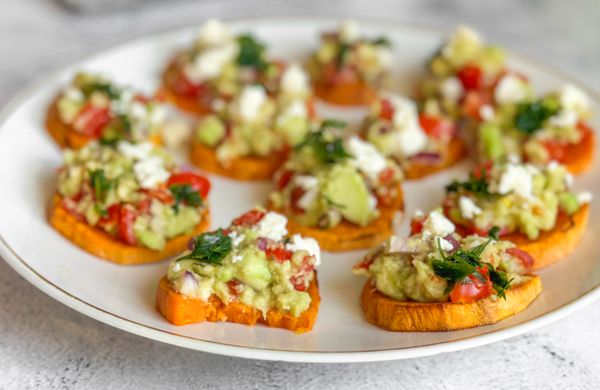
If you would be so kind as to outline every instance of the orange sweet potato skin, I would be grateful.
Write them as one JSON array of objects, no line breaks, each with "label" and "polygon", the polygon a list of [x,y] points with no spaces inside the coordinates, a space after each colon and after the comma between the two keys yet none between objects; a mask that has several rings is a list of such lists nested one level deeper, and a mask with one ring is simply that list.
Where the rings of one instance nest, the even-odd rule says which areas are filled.
[{"label": "orange sweet potato skin", "polygon": [[492,324],[524,310],[540,294],[542,287],[541,280],[538,276],[530,275],[532,279],[525,283],[510,289],[506,293],[506,299],[499,298],[495,302],[490,299],[482,299],[472,303],[453,303],[449,302],[437,303],[402,302],[389,298],[377,290],[369,280],[365,285],[361,295],[361,305],[367,321],[379,327],[390,331],[405,332],[432,332],[458,330]]},{"label": "orange sweet potato skin", "polygon": [[320,99],[328,103],[343,106],[358,106],[367,105],[375,101],[378,92],[363,81],[355,81],[357,82],[350,83],[331,85],[324,82],[318,82],[314,84],[314,94]]},{"label": "orange sweet potato skin", "polygon": [[586,228],[589,216],[589,205],[585,204],[570,218],[563,213],[559,213],[555,227],[551,230],[542,232],[538,238],[533,240],[522,234],[510,234],[502,236],[503,240],[511,241],[521,249],[529,253],[535,260],[532,270],[537,270],[543,268],[552,264],[563,258],[572,252],[581,240]]},{"label": "orange sweet potato skin", "polygon": [[182,110],[195,115],[200,116],[206,115],[212,111],[212,108],[205,102],[194,97],[190,97],[179,94],[174,88],[175,81],[180,77],[181,69],[177,57],[170,62],[162,76],[162,84],[157,94],[164,98]]},{"label": "orange sweet potato skin", "polygon": [[[288,223],[287,228],[290,234],[298,234],[316,239],[323,250],[337,252],[371,248],[383,241],[393,234],[394,216],[396,212],[403,210],[403,193],[400,184],[398,187],[398,195],[391,205],[380,208],[380,216],[368,225],[363,227],[343,220],[340,224],[330,229],[322,229],[315,227],[304,226],[293,220],[293,217],[288,219]],[[283,212],[269,205],[268,207],[278,212]]]},{"label": "orange sweet potato skin", "polygon": [[46,119],[46,128],[48,132],[61,148],[65,148],[78,149],[84,146],[94,139],[76,131],[70,126],[66,124],[61,120],[58,109],[58,104],[59,96],[57,96],[51,103],[47,110]]},{"label": "orange sweet potato skin", "polygon": [[287,313],[273,309],[268,312],[265,318],[260,310],[239,302],[224,303],[214,294],[210,296],[207,302],[197,299],[187,297],[175,291],[170,285],[166,277],[161,278],[158,286],[156,298],[156,309],[171,323],[178,326],[207,321],[212,322],[225,321],[253,326],[257,323],[262,323],[270,327],[284,328],[299,333],[307,332],[312,329],[317,317],[320,301],[317,278],[316,274],[307,291],[311,297],[311,303],[308,309],[296,318]]},{"label": "orange sweet potato skin", "polygon": [[453,137],[449,143],[443,161],[438,164],[410,163],[404,172],[407,179],[418,179],[443,170],[453,165],[466,156],[467,152],[467,148],[461,139],[457,137]]},{"label": "orange sweet potato skin", "polygon": [[233,159],[225,167],[217,158],[215,150],[204,145],[198,142],[193,142],[191,147],[190,158],[193,164],[206,171],[239,180],[249,181],[254,180],[270,180],[273,176],[276,170],[284,163],[287,156],[287,151],[275,152],[268,156],[264,157],[246,156]]},{"label": "orange sweet potato skin", "polygon": [[142,264],[160,261],[178,254],[185,249],[190,238],[207,230],[210,225],[210,214],[207,208],[202,216],[202,220],[192,233],[179,236],[168,241],[164,249],[158,252],[145,247],[128,245],[116,239],[100,229],[91,226],[77,218],[62,206],[62,199],[59,195],[55,195],[52,201],[49,218],[50,224],[60,233],[82,249],[98,257],[123,265],[131,265]]},{"label": "orange sweet potato skin", "polygon": [[566,154],[566,158],[563,163],[569,171],[574,174],[581,174],[588,170],[591,166],[594,160],[595,140],[594,131],[587,131],[579,144],[569,146]]}]

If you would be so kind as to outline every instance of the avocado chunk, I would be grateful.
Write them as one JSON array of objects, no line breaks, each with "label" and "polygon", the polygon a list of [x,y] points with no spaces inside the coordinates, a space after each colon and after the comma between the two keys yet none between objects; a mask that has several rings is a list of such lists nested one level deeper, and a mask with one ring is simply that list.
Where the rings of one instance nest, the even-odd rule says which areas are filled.
[{"label": "avocado chunk", "polygon": [[208,146],[213,147],[222,139],[226,132],[225,126],[221,120],[215,115],[210,115],[203,119],[199,124],[197,130],[197,135],[198,141]]},{"label": "avocado chunk", "polygon": [[242,255],[242,259],[237,264],[239,270],[238,277],[240,281],[258,291],[265,289],[270,283],[272,278],[267,261],[263,252],[253,248],[247,248]]},{"label": "avocado chunk", "polygon": [[370,205],[370,194],[364,180],[354,167],[347,165],[335,165],[328,173],[327,178],[324,182],[323,194],[325,198],[338,209],[342,216],[349,221],[362,226],[367,225],[370,221],[373,215]]},{"label": "avocado chunk", "polygon": [[153,250],[160,250],[164,248],[166,241],[164,237],[150,230],[145,230],[141,231],[135,231],[136,238],[145,246]]},{"label": "avocado chunk", "polygon": [[482,142],[484,156],[490,159],[496,160],[503,156],[504,152],[504,148],[502,142],[502,137],[501,130],[496,126],[492,124],[488,123],[482,126],[480,130],[480,135]]},{"label": "avocado chunk", "polygon": [[570,192],[564,192],[559,195],[559,203],[560,207],[563,211],[569,215],[571,215],[578,211],[580,205],[576,195]]}]

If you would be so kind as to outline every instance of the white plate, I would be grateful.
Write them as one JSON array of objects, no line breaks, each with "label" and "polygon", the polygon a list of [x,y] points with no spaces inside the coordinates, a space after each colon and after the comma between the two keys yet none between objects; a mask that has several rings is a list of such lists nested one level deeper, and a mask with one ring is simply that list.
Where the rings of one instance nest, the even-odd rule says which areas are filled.
[{"label": "white plate", "polygon": [[[322,300],[318,321],[312,332],[300,336],[284,330],[223,323],[208,323],[179,327],[171,326],[154,309],[154,297],[158,280],[166,271],[167,262],[144,266],[123,267],[95,258],[78,249],[52,229],[46,221],[47,206],[54,190],[55,171],[62,161],[60,152],[43,128],[45,108],[55,92],[79,69],[102,71],[117,80],[149,91],[155,87],[162,68],[176,50],[188,44],[196,28],[187,28],[141,39],[101,52],[44,79],[28,88],[4,110],[0,130],[0,181],[3,195],[0,204],[0,255],[30,282],[52,297],[89,316],[121,329],[149,338],[202,351],[249,358],[292,361],[329,362],[373,361],[414,357],[468,348],[507,338],[536,328],[569,314],[600,296],[600,270],[594,240],[600,234],[600,220],[593,218],[582,243],[572,256],[555,266],[541,272],[545,291],[526,311],[495,325],[446,333],[391,333],[377,328],[365,322],[358,304],[359,293],[365,279],[351,275],[351,266],[360,259],[363,252],[325,255],[319,272]],[[329,19],[301,18],[274,18],[231,22],[237,31],[252,31],[267,42],[273,53],[287,59],[300,59],[316,45],[319,32],[335,26],[337,22]],[[409,81],[423,62],[440,45],[441,33],[376,21],[363,23],[366,33],[388,35],[394,44],[398,91],[410,91]],[[227,224],[231,218],[264,200],[269,188],[269,183],[247,184],[213,177],[214,189],[211,195],[215,227]],[[408,214],[418,208],[428,211],[443,198],[443,186],[452,176],[465,171],[465,164],[449,172],[405,185]],[[529,76],[540,92],[558,87],[569,78],[523,57],[511,55],[510,65]],[[576,187],[600,192],[600,178],[597,163],[591,173],[577,179]],[[588,91],[594,99],[593,110],[600,113],[598,94]],[[341,112],[341,116],[352,119],[361,118],[356,112]],[[598,209],[592,205],[592,216]]]}]

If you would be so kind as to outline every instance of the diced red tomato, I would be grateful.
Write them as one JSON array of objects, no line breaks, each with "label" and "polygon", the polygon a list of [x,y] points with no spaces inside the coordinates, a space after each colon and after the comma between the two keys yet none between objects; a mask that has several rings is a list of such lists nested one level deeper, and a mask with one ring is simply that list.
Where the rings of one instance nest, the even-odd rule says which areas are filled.
[{"label": "diced red tomato", "polygon": [[270,258],[272,258],[279,262],[283,262],[292,258],[292,252],[288,250],[283,247],[277,247],[273,248],[267,248],[265,251],[266,256]]},{"label": "diced red tomato", "polygon": [[490,279],[487,266],[477,269],[481,277],[474,275],[469,275],[463,282],[455,284],[456,285],[450,294],[450,300],[454,303],[470,303],[487,297],[492,294],[493,285]]},{"label": "diced red tomato", "polygon": [[421,114],[419,116],[420,125],[426,134],[433,138],[438,139],[446,137],[450,138],[455,134],[456,128],[451,121],[441,117],[429,115]]},{"label": "diced red tomato", "polygon": [[411,220],[410,225],[410,234],[412,235],[420,233],[423,229],[424,223],[424,217],[416,217]]},{"label": "diced red tomato", "polygon": [[360,262],[353,267],[355,269],[369,269],[370,265],[371,266],[375,259],[375,256],[370,256],[366,257]]},{"label": "diced red tomato", "polygon": [[173,85],[173,89],[179,94],[189,97],[199,97],[203,95],[207,90],[207,86],[204,84],[195,84],[190,81],[183,72],[179,72],[178,76],[175,79]]},{"label": "diced red tomato", "polygon": [[194,190],[198,191],[203,199],[205,199],[210,191],[211,185],[208,179],[192,172],[181,172],[172,175],[167,182],[167,186],[170,186],[178,184],[187,184],[191,186]]},{"label": "diced red tomato", "polygon": [[380,102],[381,110],[380,108],[380,113],[379,115],[381,119],[391,121],[393,117],[394,113],[394,108],[390,100],[386,99],[381,99]]},{"label": "diced red tomato", "polygon": [[543,140],[543,145],[547,152],[549,156],[549,160],[554,160],[559,162],[563,162],[568,154],[568,145],[567,143],[555,140]]},{"label": "diced red tomato", "polygon": [[462,105],[462,110],[465,115],[475,120],[481,120],[480,111],[481,107],[485,105],[490,104],[492,100],[491,93],[484,91],[468,91],[463,100]]},{"label": "diced red tomato", "polygon": [[285,170],[279,175],[277,183],[277,188],[280,190],[284,188],[285,188],[292,178],[295,172],[287,170]]},{"label": "diced red tomato", "polygon": [[485,178],[489,178],[494,164],[493,161],[486,161],[478,164],[474,167],[472,171],[472,175],[477,179],[481,179],[483,173],[485,176]]},{"label": "diced red tomato", "polygon": [[306,291],[307,289],[306,283],[305,283],[307,279],[314,270],[314,266],[311,262],[312,258],[311,256],[306,256],[303,260],[299,267],[297,272],[289,280],[296,290],[301,291]]},{"label": "diced red tomato", "polygon": [[231,279],[226,283],[228,287],[229,291],[232,296],[236,297],[238,296],[240,292],[240,288],[241,284],[237,279]]},{"label": "diced red tomato", "polygon": [[256,224],[261,221],[265,214],[265,212],[258,210],[251,210],[237,218],[233,220],[232,224],[236,226],[244,225],[245,226],[251,226]]},{"label": "diced red tomato", "polygon": [[129,206],[125,206],[120,208],[119,225],[119,236],[121,240],[130,245],[135,245],[137,241],[134,231],[133,227],[137,214],[133,208]]},{"label": "diced red tomato", "polygon": [[593,129],[585,123],[583,122],[578,122],[577,125],[577,127],[582,135],[583,136],[587,135],[589,133],[593,132]]},{"label": "diced red tomato", "polygon": [[379,181],[385,184],[386,183],[390,182],[395,176],[395,171],[393,168],[389,167],[382,170],[379,174]]},{"label": "diced red tomato", "polygon": [[482,87],[483,81],[483,75],[482,71],[478,66],[472,65],[467,65],[458,71],[457,76],[461,82],[465,90],[477,90]]},{"label": "diced red tomato", "polygon": [[116,226],[119,222],[120,215],[121,211],[121,205],[117,203],[110,206],[107,210],[107,215],[103,217],[98,221],[98,225],[102,227],[107,226]]},{"label": "diced red tomato", "polygon": [[73,127],[78,131],[88,136],[96,138],[101,136],[103,128],[110,122],[110,113],[108,107],[98,107],[89,103],[87,103],[78,114],[73,123]]},{"label": "diced red tomato", "polygon": [[298,205],[299,201],[305,193],[305,190],[301,187],[294,187],[291,193],[291,200],[290,198],[292,211],[296,213],[303,213],[306,211],[300,206]]},{"label": "diced red tomato", "polygon": [[510,248],[506,250],[507,253],[519,259],[522,264],[527,270],[531,269],[535,261],[533,257],[528,253],[518,248],[514,247],[515,248]]}]

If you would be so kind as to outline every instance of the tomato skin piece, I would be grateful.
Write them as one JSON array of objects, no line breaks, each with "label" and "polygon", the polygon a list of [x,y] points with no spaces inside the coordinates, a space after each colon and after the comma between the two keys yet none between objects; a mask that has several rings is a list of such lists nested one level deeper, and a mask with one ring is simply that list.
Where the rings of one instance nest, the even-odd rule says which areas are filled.
[{"label": "tomato skin piece", "polygon": [[211,187],[210,181],[206,178],[192,172],[181,172],[172,175],[167,182],[167,186],[178,185],[189,185],[196,191],[200,193],[202,199],[206,199],[210,191]]},{"label": "tomato skin piece", "polygon": [[102,133],[103,128],[110,122],[110,113],[108,107],[97,107],[90,103],[86,103],[76,117],[73,123],[73,127],[78,131],[85,135],[95,138],[99,138]]},{"label": "tomato skin piece", "polygon": [[258,210],[251,210],[237,218],[233,220],[232,224],[236,226],[244,225],[245,226],[252,226],[258,223],[264,218],[265,212]]},{"label": "tomato skin piece", "polygon": [[466,65],[458,71],[457,76],[461,82],[465,90],[477,90],[481,88],[483,83],[483,75],[482,71],[478,66],[472,65]]},{"label": "tomato skin piece", "polygon": [[480,163],[475,166],[472,171],[473,176],[477,179],[481,179],[482,178],[482,174],[485,174],[485,178],[487,179],[491,176],[491,172],[494,165],[493,161],[487,161]]},{"label": "tomato skin piece", "polygon": [[380,172],[378,177],[379,181],[385,184],[386,183],[391,182],[395,175],[395,172],[393,168],[390,167],[385,169]]},{"label": "tomato skin piece", "polygon": [[481,120],[480,111],[481,107],[485,105],[490,104],[492,100],[492,96],[489,92],[481,91],[468,91],[463,100],[461,108],[463,113],[468,117],[475,120]]},{"label": "tomato skin piece", "polygon": [[285,170],[279,175],[277,183],[277,187],[280,191],[281,190],[287,186],[293,177],[294,176],[294,172],[289,170]]},{"label": "tomato skin piece", "polygon": [[240,293],[239,288],[241,286],[241,282],[236,279],[232,279],[225,283],[228,287],[229,291],[232,296],[237,297],[239,294]]},{"label": "tomato skin piece", "polygon": [[381,107],[379,116],[381,119],[391,121],[393,117],[394,113],[394,108],[390,101],[387,99],[381,99],[380,101],[380,105]]},{"label": "tomato skin piece", "polygon": [[521,248],[513,247],[515,248],[510,248],[506,250],[507,253],[512,256],[517,258],[525,268],[527,270],[531,269],[535,262],[534,258],[528,253],[527,252],[520,249]]},{"label": "tomato skin piece", "polygon": [[134,231],[133,226],[138,214],[136,212],[131,206],[125,205],[127,206],[121,207],[119,219],[119,236],[121,240],[130,245],[135,245],[137,242]]},{"label": "tomato skin piece", "polygon": [[119,222],[120,215],[121,211],[121,204],[117,203],[110,206],[107,210],[107,215],[103,217],[98,221],[98,225],[102,227],[103,226],[117,225]]},{"label": "tomato skin piece", "polygon": [[549,156],[549,160],[555,160],[559,162],[564,162],[565,158],[567,157],[569,145],[563,142],[552,140],[543,140],[543,145],[547,152]]},{"label": "tomato skin piece", "polygon": [[419,119],[420,125],[426,134],[435,139],[439,139],[445,137],[451,138],[456,131],[454,124],[450,121],[444,118],[430,115],[420,114]]},{"label": "tomato skin piece", "polygon": [[305,212],[305,210],[301,207],[298,204],[299,201],[305,193],[305,190],[301,187],[296,187],[292,189],[291,196],[291,208],[293,212],[300,214]]},{"label": "tomato skin piece", "polygon": [[492,294],[493,289],[493,285],[490,279],[487,266],[476,269],[484,279],[484,282],[474,275],[468,275],[463,282],[455,284],[456,285],[450,294],[450,299],[452,303],[471,303],[477,301],[477,300],[486,298]]},{"label": "tomato skin piece", "polygon": [[173,83],[173,89],[179,94],[189,97],[196,98],[204,95],[208,88],[203,84],[196,84],[192,83],[182,71],[179,71]]},{"label": "tomato skin piece", "polygon": [[411,220],[410,225],[410,235],[418,234],[419,233],[423,230],[424,222],[424,218],[422,218],[416,217]]},{"label": "tomato skin piece", "polygon": [[281,263],[285,261],[290,260],[292,257],[292,252],[282,247],[277,247],[273,248],[267,248],[265,251],[266,256],[270,258],[272,258]]}]

